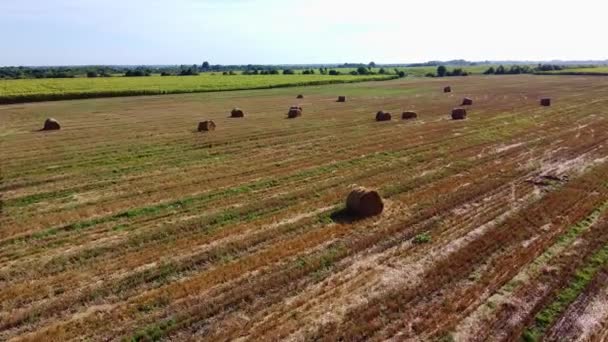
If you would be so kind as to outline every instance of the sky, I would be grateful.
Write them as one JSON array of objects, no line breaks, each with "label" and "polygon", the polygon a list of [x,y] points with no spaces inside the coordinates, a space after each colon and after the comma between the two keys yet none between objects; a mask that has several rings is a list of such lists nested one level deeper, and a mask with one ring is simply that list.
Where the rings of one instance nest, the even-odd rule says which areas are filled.
[{"label": "sky", "polygon": [[608,60],[608,46],[606,42],[608,3],[604,0],[432,0],[375,0],[371,1],[343,0],[38,0],[0,0],[0,65],[125,65],[198,64],[208,60],[211,64],[301,64],[354,62],[409,63],[436,60],[464,59],[473,61],[494,60]]}]

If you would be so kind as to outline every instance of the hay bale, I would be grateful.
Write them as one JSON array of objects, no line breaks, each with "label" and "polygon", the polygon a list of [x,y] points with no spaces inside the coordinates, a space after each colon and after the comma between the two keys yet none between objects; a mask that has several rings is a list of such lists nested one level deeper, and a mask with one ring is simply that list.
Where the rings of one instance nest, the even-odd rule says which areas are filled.
[{"label": "hay bale", "polygon": [[466,105],[471,105],[473,104],[473,100],[471,98],[465,97],[463,100],[462,104],[463,106]]},{"label": "hay bale", "polygon": [[305,97],[301,94],[299,94],[299,96],[298,94],[296,98],[298,99],[302,99]]},{"label": "hay bale", "polygon": [[383,211],[384,207],[382,199],[377,191],[372,190],[361,187],[358,187],[351,191],[347,198],[346,204],[347,210],[349,214],[361,217],[366,217],[378,215]]},{"label": "hay bale", "polygon": [[52,118],[47,118],[44,123],[43,129],[41,129],[45,131],[50,130],[60,130],[60,125],[57,120],[56,120]]},{"label": "hay bale", "polygon": [[288,114],[288,118],[294,118],[298,117],[302,115],[302,107],[298,106],[291,106],[289,109]]},{"label": "hay bale", "polygon": [[236,118],[240,118],[244,117],[244,112],[240,109],[238,108],[234,108],[231,112],[231,117]]},{"label": "hay bale", "polygon": [[465,109],[463,108],[454,108],[451,115],[453,120],[459,120],[466,119],[467,113]]},{"label": "hay bale", "polygon": [[444,86],[444,93],[450,93],[452,91],[450,86],[446,86],[445,88]]},{"label": "hay bale", "polygon": [[549,98],[542,98],[540,102],[541,106],[551,106],[551,99]]},{"label": "hay bale", "polygon": [[338,96],[337,102],[346,102],[346,96]]},{"label": "hay bale", "polygon": [[215,130],[216,126],[216,125],[213,120],[209,120],[205,121],[199,122],[198,126],[198,130],[199,132],[204,131],[211,131]]},{"label": "hay bale", "polygon": [[389,112],[379,111],[376,115],[376,121],[390,121],[391,119],[391,115]]},{"label": "hay bale", "polygon": [[402,119],[405,120],[417,119],[417,113],[412,111],[407,111],[402,113]]}]

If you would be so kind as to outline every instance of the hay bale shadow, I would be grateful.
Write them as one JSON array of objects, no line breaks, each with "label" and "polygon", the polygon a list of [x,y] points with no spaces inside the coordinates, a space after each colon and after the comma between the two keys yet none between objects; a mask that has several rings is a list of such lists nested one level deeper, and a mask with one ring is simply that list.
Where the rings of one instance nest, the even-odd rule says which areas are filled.
[{"label": "hay bale shadow", "polygon": [[331,220],[335,222],[336,223],[347,224],[351,224],[355,222],[359,221],[363,219],[364,218],[359,216],[351,213],[345,208],[343,208],[333,212],[330,216]]}]

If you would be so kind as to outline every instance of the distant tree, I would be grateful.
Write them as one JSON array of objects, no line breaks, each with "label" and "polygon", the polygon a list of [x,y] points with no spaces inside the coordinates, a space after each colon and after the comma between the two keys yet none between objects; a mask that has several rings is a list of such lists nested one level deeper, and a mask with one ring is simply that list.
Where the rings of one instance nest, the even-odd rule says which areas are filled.
[{"label": "distant tree", "polygon": [[403,71],[398,71],[397,74],[400,78],[406,77],[406,73]]},{"label": "distant tree", "polygon": [[379,72],[377,73],[382,74],[386,74],[386,72],[384,68],[380,68]]},{"label": "distant tree", "polygon": [[93,78],[98,77],[98,76],[97,72],[93,71],[88,71],[87,74],[86,74],[88,78]]},{"label": "distant tree", "polygon": [[451,76],[462,76],[463,72],[463,69],[461,68],[456,68],[451,72]]},{"label": "distant tree", "polygon": [[521,67],[517,65],[513,65],[508,72],[510,74],[521,74],[522,72]]},{"label": "distant tree", "polygon": [[442,65],[437,68],[437,76],[442,77],[444,77],[445,76],[447,72],[447,68],[444,66]]},{"label": "distant tree", "polygon": [[503,65],[499,65],[496,69],[495,74],[500,75],[501,75],[505,74],[505,69]]},{"label": "distant tree", "polygon": [[495,74],[496,70],[495,71],[494,67],[491,67],[487,69],[483,74],[487,75],[494,74]]},{"label": "distant tree", "polygon": [[539,64],[537,68],[535,69],[538,71],[547,71],[558,70],[562,70],[563,68],[563,67],[558,65],[544,64]]},{"label": "distant tree", "polygon": [[330,70],[329,71],[329,75],[340,75],[340,72],[336,70],[332,69]]},{"label": "distant tree", "polygon": [[74,76],[71,72],[67,71],[53,71],[49,74],[45,74],[45,73],[40,74],[41,78],[73,78]]},{"label": "distant tree", "polygon": [[283,72],[284,75],[291,75],[295,74],[295,71],[291,69],[284,69]]},{"label": "distant tree", "polygon": [[172,74],[168,72],[164,71],[162,73],[161,71],[161,76],[172,76]]},{"label": "distant tree", "polygon": [[425,74],[425,77],[435,77],[437,76],[433,73],[429,73]]},{"label": "distant tree", "polygon": [[205,71],[209,70],[210,66],[210,64],[207,61],[203,62],[203,63],[201,67],[201,69]]},{"label": "distant tree", "polygon": [[359,72],[355,70],[349,72],[351,73],[349,74],[354,75],[359,75]]},{"label": "distant tree", "polygon": [[126,77],[135,77],[150,76],[150,74],[151,74],[149,70],[141,69],[137,68],[139,69],[132,70],[128,70],[125,74]]},{"label": "distant tree", "polygon": [[181,77],[182,76],[194,76],[199,75],[199,74],[195,68],[190,68],[182,70],[180,72]]},{"label": "distant tree", "polygon": [[376,63],[372,61],[372,63],[371,61],[368,65],[369,68],[373,68],[376,67]]},{"label": "distant tree", "polygon": [[366,75],[370,73],[370,71],[366,68],[362,66],[358,68],[357,69],[357,73],[361,75]]}]

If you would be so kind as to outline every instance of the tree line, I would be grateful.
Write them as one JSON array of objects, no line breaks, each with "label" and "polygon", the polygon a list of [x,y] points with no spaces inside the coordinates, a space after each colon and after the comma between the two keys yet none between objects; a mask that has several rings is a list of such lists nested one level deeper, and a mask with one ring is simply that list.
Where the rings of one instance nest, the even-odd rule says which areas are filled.
[{"label": "tree line", "polygon": [[21,67],[0,67],[0,78],[11,79],[52,78],[73,78],[81,75],[91,77],[108,77],[115,73],[125,72],[115,67],[106,66],[88,67]]},{"label": "tree line", "polygon": [[565,68],[559,65],[545,64],[539,64],[535,67],[524,65],[513,65],[507,69],[502,65],[497,66],[496,68],[492,66],[487,69],[483,74],[488,75],[494,75],[517,74],[529,74],[537,72],[541,72],[557,70],[562,70]]},{"label": "tree line", "polygon": [[[502,65],[494,66],[490,66],[487,70],[482,73],[485,75],[496,75],[519,74],[529,74],[533,73],[564,69],[565,67],[559,65],[547,64],[539,64],[535,67],[527,65],[511,65],[509,68]],[[454,68],[452,71],[448,70],[446,66],[442,65],[437,67],[436,74],[428,72],[427,77],[438,77],[461,76],[467,76],[471,74],[461,68]]]},{"label": "tree line", "polygon": [[[206,61],[201,64],[170,66],[73,66],[51,67],[0,67],[0,79],[56,78],[90,77],[89,78],[114,76],[141,77],[149,76],[153,74],[160,74],[164,76],[195,76],[205,72],[220,73],[227,75],[241,74],[246,75],[275,75],[282,74],[289,75],[299,73],[307,75],[317,74],[326,75],[336,75],[347,74],[358,75],[393,74],[402,77],[407,76],[404,71],[384,65],[377,70],[375,61],[367,64],[359,63],[345,63],[340,65],[311,67],[301,67],[274,65],[212,65]],[[490,67],[483,73],[487,75],[516,74],[523,74],[564,69],[564,66],[549,64],[539,64],[535,67],[524,65],[514,65],[507,67],[500,65]],[[437,65],[441,62],[428,62],[408,65],[406,66],[437,66],[436,73],[427,73],[427,77],[466,76],[471,74],[460,67],[450,70],[444,65]],[[458,60],[453,60],[458,65],[475,65],[475,63]],[[349,71],[338,70],[342,68],[353,69]]]},{"label": "tree line", "polygon": [[[437,71],[436,75],[437,77],[464,76],[468,76],[470,73],[466,71],[461,68],[454,68],[453,70],[449,71],[446,67],[446,66],[441,65],[437,67]],[[429,77],[436,76],[431,73],[426,75]]]},{"label": "tree line", "polygon": [[[206,61],[201,64],[170,66],[68,66],[46,67],[27,67],[23,66],[13,67],[0,67],[0,79],[62,78],[87,77],[91,78],[117,76],[142,77],[158,74],[162,76],[194,76],[204,72],[215,72],[227,75],[235,75],[239,73],[245,75],[274,75],[283,74],[288,75],[297,73],[295,68],[278,65],[257,65],[253,64],[241,65],[212,65]],[[350,74],[356,75],[391,74],[390,70],[382,68],[376,73],[371,69],[377,67],[373,61],[368,64],[356,63],[346,63],[330,68],[323,66],[316,68],[308,67],[296,69],[302,74],[340,75],[344,72],[335,68],[356,68]],[[404,77],[405,73],[394,68],[394,74]]]}]

